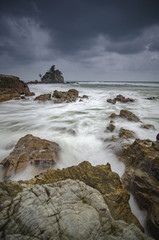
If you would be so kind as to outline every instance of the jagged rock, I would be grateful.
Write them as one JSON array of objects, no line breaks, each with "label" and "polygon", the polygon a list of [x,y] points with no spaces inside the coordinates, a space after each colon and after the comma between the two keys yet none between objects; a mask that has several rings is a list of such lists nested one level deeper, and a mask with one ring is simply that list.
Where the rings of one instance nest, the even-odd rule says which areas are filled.
[{"label": "jagged rock", "polygon": [[9,177],[13,174],[25,169],[28,165],[29,164],[34,164],[39,165],[39,164],[45,167],[49,167],[51,165],[53,166],[58,160],[58,153],[60,149],[59,145],[57,143],[53,142],[43,139],[41,139],[30,134],[29,134],[20,139],[15,146],[14,150],[11,152],[9,156],[4,159],[1,163],[4,167],[5,168],[5,172],[4,177]]},{"label": "jagged rock", "polygon": [[123,181],[126,186],[134,195],[139,205],[142,209],[146,209],[148,212],[147,221],[147,225],[152,236],[159,240],[159,187],[158,189],[159,183],[159,142],[155,142],[148,140],[142,140],[136,139],[133,144],[124,146],[122,151],[121,160],[125,162],[126,166],[126,171],[123,177]]},{"label": "jagged rock", "polygon": [[156,137],[156,140],[159,141],[159,132]]},{"label": "jagged rock", "polygon": [[132,131],[122,128],[121,128],[119,133],[119,137],[125,139],[130,139],[135,138],[135,133]]},{"label": "jagged rock", "polygon": [[120,117],[123,118],[127,119],[128,121],[139,122],[140,120],[135,114],[127,110],[122,109],[120,112],[120,114],[118,115],[114,113],[113,113],[108,117],[110,118],[114,118],[112,119]]},{"label": "jagged rock", "polygon": [[5,183],[0,184],[0,196],[3,200],[0,205],[1,212],[0,213],[0,236],[2,240],[9,239],[15,240],[20,239],[34,239],[54,239],[58,240],[63,239],[76,240],[88,239],[109,240],[117,240],[121,239],[126,240],[151,240],[151,238],[145,235],[133,224],[130,225],[122,221],[115,221],[110,214],[109,209],[100,192],[80,181],[68,179],[69,180],[61,181],[54,183],[31,186],[23,185],[23,190],[21,187],[17,188],[20,192],[15,195],[10,197],[5,187]]},{"label": "jagged rock", "polygon": [[142,126],[141,124],[141,128],[148,129],[156,130],[155,129],[155,127],[153,125],[149,124],[143,124]]},{"label": "jagged rock", "polygon": [[51,94],[43,94],[38,96],[33,100],[36,101],[47,101],[51,100]]},{"label": "jagged rock", "polygon": [[62,75],[61,71],[57,70],[59,69],[55,70],[55,65],[53,65],[48,72],[46,72],[44,76],[41,78],[41,82],[44,83],[64,83],[64,77]]},{"label": "jagged rock", "polygon": [[79,92],[78,94],[78,91],[75,89],[71,89],[65,92],[63,92],[55,90],[53,94],[53,97],[57,99],[57,100],[54,101],[54,103],[70,102],[75,102],[77,100]]},{"label": "jagged rock", "polygon": [[20,80],[19,79],[18,77],[14,76],[4,75],[0,75],[0,102],[1,102],[13,99],[14,98],[20,98],[21,95],[29,96],[33,96],[35,94],[31,92],[30,91],[28,87],[27,84]]},{"label": "jagged rock", "polygon": [[140,120],[135,114],[127,110],[121,110],[119,116],[123,118],[126,118],[128,121],[139,122]]},{"label": "jagged rock", "polygon": [[135,100],[130,98],[126,98],[122,95],[120,95],[122,94],[118,95],[113,99],[107,99],[107,102],[114,104],[118,101],[124,103],[130,102],[134,102]]},{"label": "jagged rock", "polygon": [[88,162],[83,162],[77,166],[70,167],[60,170],[49,169],[46,173],[43,173],[36,177],[31,180],[27,181],[27,184],[39,184],[50,183],[54,182],[68,179],[68,178],[85,182],[85,184],[97,189],[103,196],[107,204],[114,219],[118,220],[120,219],[125,221],[129,223],[135,223],[138,227],[142,229],[141,225],[136,218],[131,212],[129,204],[129,195],[126,191],[124,187],[121,183],[119,176],[116,173],[112,172],[109,164],[94,167]]}]

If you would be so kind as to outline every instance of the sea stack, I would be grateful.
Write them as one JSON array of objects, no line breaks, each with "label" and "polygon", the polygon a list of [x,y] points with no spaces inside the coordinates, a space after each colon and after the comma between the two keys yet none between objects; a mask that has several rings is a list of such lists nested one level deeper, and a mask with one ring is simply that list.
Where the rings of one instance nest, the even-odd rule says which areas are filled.
[{"label": "sea stack", "polygon": [[57,69],[56,71],[55,69],[55,65],[54,65],[49,69],[50,70],[46,72],[44,76],[42,76],[41,81],[43,83],[64,83],[64,76],[63,78],[62,73],[61,71]]}]

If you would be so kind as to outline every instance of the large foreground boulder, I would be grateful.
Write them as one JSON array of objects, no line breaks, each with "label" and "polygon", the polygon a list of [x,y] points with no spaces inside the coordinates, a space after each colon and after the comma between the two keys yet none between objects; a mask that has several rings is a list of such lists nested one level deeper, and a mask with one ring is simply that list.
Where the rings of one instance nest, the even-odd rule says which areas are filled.
[{"label": "large foreground boulder", "polygon": [[[153,239],[145,235],[133,224],[130,225],[122,221],[115,221],[111,215],[109,209],[100,192],[80,181],[68,179],[67,180],[49,184],[37,184],[33,186],[30,185],[17,188],[19,191],[15,196],[8,196],[7,188],[4,190],[5,183],[0,185],[0,196],[1,200],[0,209],[0,238],[3,240],[7,239],[12,240],[46,239],[53,240],[69,239],[70,240],[109,240],[149,240]],[[10,185],[14,185],[19,184],[10,182]]]},{"label": "large foreground boulder", "polygon": [[142,140],[136,139],[134,143],[130,145],[126,145],[123,149],[121,157],[121,160],[125,162],[126,166],[126,171],[123,177],[123,182],[127,187],[134,195],[139,205],[142,209],[146,209],[148,211],[147,222],[147,226],[151,234],[157,239],[159,239],[159,141],[155,142],[148,140]]},{"label": "large foreground boulder", "polygon": [[21,95],[30,96],[34,95],[34,93],[30,92],[29,88],[28,88],[27,84],[20,80],[18,77],[14,76],[4,75],[0,75],[0,102],[6,101],[11,99],[20,97]]},{"label": "large foreground boulder", "polygon": [[88,185],[99,190],[102,194],[105,200],[114,219],[118,220],[120,219],[125,221],[129,223],[133,223],[142,229],[143,229],[137,219],[132,213],[129,204],[129,195],[122,184],[119,177],[116,173],[112,172],[109,164],[94,167],[88,162],[83,162],[77,166],[67,168],[60,170],[49,169],[46,173],[42,173],[31,180],[27,181],[27,184],[39,184],[52,183],[58,181],[65,180],[69,178],[75,180],[79,180],[84,182]]},{"label": "large foreground boulder", "polygon": [[58,153],[60,149],[59,145],[57,143],[53,142],[43,139],[41,139],[30,134],[29,134],[20,139],[15,146],[14,150],[10,153],[10,155],[3,160],[1,164],[3,164],[5,171],[4,178],[9,177],[16,173],[25,169],[28,165],[29,164],[34,164],[43,167],[49,167],[55,165],[59,158],[58,157]]}]

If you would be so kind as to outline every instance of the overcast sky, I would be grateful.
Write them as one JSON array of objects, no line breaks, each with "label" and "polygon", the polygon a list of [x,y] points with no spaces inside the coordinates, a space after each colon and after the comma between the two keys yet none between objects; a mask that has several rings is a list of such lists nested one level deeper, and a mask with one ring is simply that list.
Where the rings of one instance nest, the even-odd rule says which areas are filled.
[{"label": "overcast sky", "polygon": [[53,64],[62,71],[66,81],[83,81],[88,80],[99,81],[126,80],[159,81],[159,0],[55,0],[0,0],[0,7],[1,11],[0,18],[0,74],[10,74],[18,76],[25,81],[40,79],[39,74],[44,74]]}]

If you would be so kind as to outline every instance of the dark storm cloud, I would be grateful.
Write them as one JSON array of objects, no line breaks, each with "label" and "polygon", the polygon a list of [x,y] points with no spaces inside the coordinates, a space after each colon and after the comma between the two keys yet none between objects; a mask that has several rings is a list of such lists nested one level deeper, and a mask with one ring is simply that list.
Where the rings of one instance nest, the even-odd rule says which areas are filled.
[{"label": "dark storm cloud", "polygon": [[[158,15],[159,4],[159,0],[66,0],[60,0],[56,1],[52,0],[0,0],[0,7],[1,11],[0,20],[0,55],[1,53],[0,65],[2,70],[9,64],[13,66],[20,64],[29,64],[41,61],[46,65],[54,60],[65,63],[68,68],[68,63],[80,63],[80,66],[93,68],[102,66],[105,69],[123,69],[133,67],[134,63],[134,69],[140,65],[142,69],[141,63],[145,58],[144,66],[151,68],[152,63],[152,69],[157,66],[159,59],[158,55],[159,47],[159,13]],[[133,63],[127,64],[129,54],[134,55]]]}]

